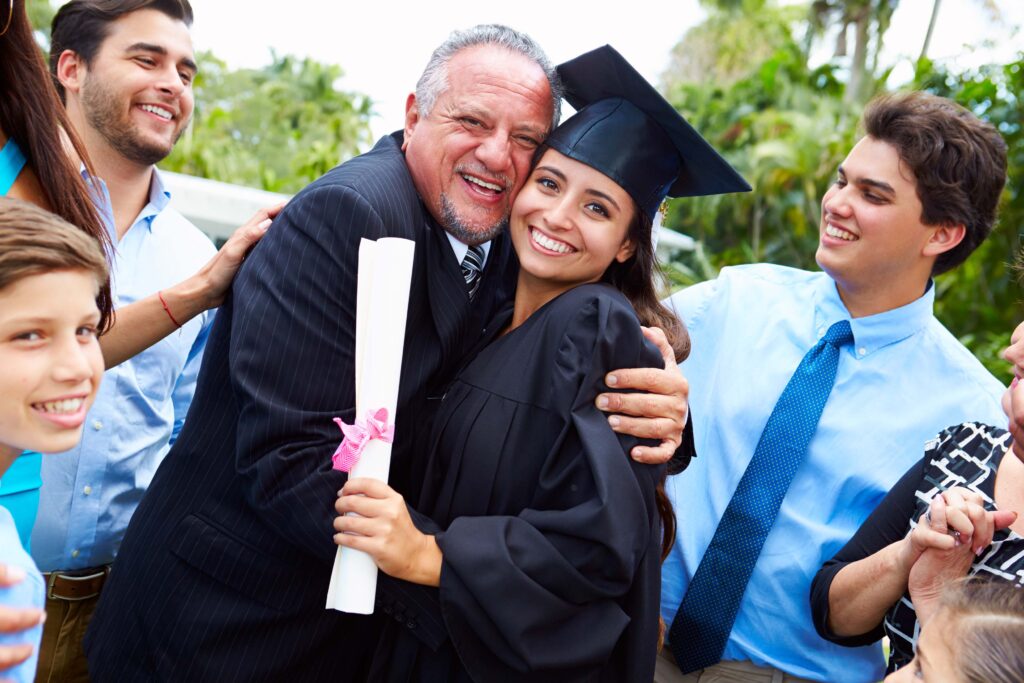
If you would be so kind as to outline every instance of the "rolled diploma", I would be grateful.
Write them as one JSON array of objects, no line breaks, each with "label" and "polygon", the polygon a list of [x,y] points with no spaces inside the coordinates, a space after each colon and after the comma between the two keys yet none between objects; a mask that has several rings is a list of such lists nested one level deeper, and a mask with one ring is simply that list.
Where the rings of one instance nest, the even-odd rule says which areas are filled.
[{"label": "rolled diploma", "polygon": [[[357,290],[356,341],[356,418],[362,418],[370,411],[387,408],[389,422],[395,423],[415,242],[399,238],[383,238],[375,241],[364,239],[360,243]],[[338,547],[327,597],[327,608],[351,613],[372,614],[375,600],[377,568],[372,558],[365,553],[350,548]],[[371,477],[386,482],[388,478],[392,445],[378,440],[370,440],[349,477]]]}]

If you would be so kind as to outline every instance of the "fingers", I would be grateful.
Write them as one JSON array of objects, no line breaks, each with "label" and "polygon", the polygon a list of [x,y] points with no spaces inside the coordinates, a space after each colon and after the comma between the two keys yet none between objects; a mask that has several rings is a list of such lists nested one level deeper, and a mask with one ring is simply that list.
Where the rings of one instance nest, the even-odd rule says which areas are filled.
[{"label": "fingers", "polygon": [[651,368],[635,368],[615,370],[605,376],[605,381],[608,386],[617,389],[636,389],[662,395],[676,396],[685,399],[688,394],[688,383],[676,364],[672,362],[663,369]]},{"label": "fingers", "polygon": [[[959,529],[952,529],[956,533],[951,533],[951,524],[950,517],[951,513],[956,515],[958,523],[963,527],[965,518],[962,512],[950,509],[941,493],[934,496],[928,510],[924,516],[927,529],[930,533],[927,537],[929,547],[949,549],[960,545]],[[939,537],[944,537],[941,541]]]},{"label": "fingers", "polygon": [[389,500],[360,495],[342,495],[337,500],[335,504],[336,511],[341,515],[351,513],[365,517],[377,517],[394,516],[392,511],[396,506]]},{"label": "fingers", "polygon": [[996,511],[992,513],[993,515],[993,523],[995,530],[999,530],[1007,528],[1017,520],[1018,513],[1014,511]]},{"label": "fingers", "polygon": [[661,465],[671,460],[678,447],[678,442],[671,440],[663,440],[657,447],[645,446],[636,446],[631,449],[630,456],[636,461],[640,463],[652,465]]},{"label": "fingers", "polygon": [[33,651],[33,646],[28,644],[21,644],[17,645],[10,645],[0,646],[0,672],[4,671],[24,662],[30,657]]},{"label": "fingers", "polygon": [[1017,514],[1012,511],[991,511],[985,509],[985,500],[980,493],[961,487],[955,487],[946,491],[935,499],[930,510],[932,519],[930,526],[937,531],[936,508],[941,506],[947,526],[957,537],[958,541],[969,546],[976,556],[980,556],[992,542],[995,532],[1008,526],[1016,520]]},{"label": "fingers", "polygon": [[681,442],[682,427],[678,421],[661,418],[644,418],[613,415],[607,419],[613,431],[645,439],[652,439],[664,441],[670,441],[674,444],[673,449]]},{"label": "fingers", "polygon": [[236,229],[221,250],[234,259],[240,260],[251,247],[262,238],[272,223],[272,219],[268,217],[256,223],[246,223]]},{"label": "fingers", "polygon": [[642,393],[604,393],[598,395],[596,399],[596,405],[602,411],[638,417],[651,418],[666,418],[680,424],[684,422],[686,403],[676,396]]},{"label": "fingers", "polygon": [[4,606],[0,606],[0,633],[17,633],[36,626],[45,621],[45,611],[35,608],[13,608]]},{"label": "fingers", "polygon": [[9,587],[19,583],[26,578],[26,573],[22,568],[15,566],[9,566],[5,564],[0,564],[0,587]]},{"label": "fingers", "polygon": [[342,496],[361,495],[381,499],[393,496],[402,497],[386,483],[380,480],[367,477],[349,478],[346,483],[338,493]]},{"label": "fingers", "polygon": [[933,528],[934,516],[930,522],[927,513],[921,515],[916,526],[911,533],[911,541],[915,549],[912,559],[916,559],[921,553],[930,548],[942,550],[950,550],[956,547],[957,541],[953,536],[949,535],[945,526],[940,530]]},{"label": "fingers", "polygon": [[245,228],[258,225],[275,218],[285,206],[287,202],[283,202],[276,205],[259,209],[240,227]]},{"label": "fingers", "polygon": [[675,353],[668,341],[664,332],[661,328],[641,326],[641,330],[645,338],[657,347],[663,358],[665,369],[676,365]]}]

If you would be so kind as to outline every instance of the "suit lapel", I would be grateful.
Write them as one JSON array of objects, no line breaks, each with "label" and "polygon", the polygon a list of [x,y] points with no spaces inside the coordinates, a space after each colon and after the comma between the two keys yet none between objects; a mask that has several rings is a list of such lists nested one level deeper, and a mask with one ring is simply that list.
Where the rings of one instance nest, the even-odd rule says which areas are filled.
[{"label": "suit lapel", "polygon": [[[426,227],[429,234],[424,243],[428,251],[426,260],[428,293],[432,315],[442,350],[442,367],[448,368],[452,362],[459,361],[471,315],[471,309],[464,281],[445,233],[441,228],[428,219]],[[448,376],[446,371],[441,376]]]}]

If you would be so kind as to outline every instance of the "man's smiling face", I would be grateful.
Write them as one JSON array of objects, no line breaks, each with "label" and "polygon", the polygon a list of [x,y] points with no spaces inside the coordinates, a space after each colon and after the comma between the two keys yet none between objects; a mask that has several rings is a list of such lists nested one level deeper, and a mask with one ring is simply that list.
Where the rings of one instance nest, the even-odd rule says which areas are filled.
[{"label": "man's smiling face", "polygon": [[447,88],[439,95],[428,113],[421,112],[413,95],[407,105],[404,148],[407,163],[418,191],[433,216],[447,231],[465,243],[478,244],[496,237],[506,226],[512,200],[529,174],[533,153],[549,131],[552,117],[552,100],[549,84],[542,68],[526,57],[498,46],[484,45],[467,48],[454,55],[447,64]]},{"label": "man's smiling face", "polygon": [[192,81],[196,71],[190,33],[185,24],[156,10],[146,9],[127,14],[110,24],[110,31],[90,65],[83,67],[80,95],[82,111],[88,123],[109,145],[127,159],[143,165],[155,164],[167,156],[190,120],[194,104]]}]

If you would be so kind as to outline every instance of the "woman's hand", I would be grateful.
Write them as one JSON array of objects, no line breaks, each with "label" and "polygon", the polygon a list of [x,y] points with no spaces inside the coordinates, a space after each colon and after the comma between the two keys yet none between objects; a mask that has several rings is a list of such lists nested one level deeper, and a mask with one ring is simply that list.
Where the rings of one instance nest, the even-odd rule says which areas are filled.
[{"label": "woman's hand", "polygon": [[228,240],[197,274],[202,288],[204,310],[219,306],[223,301],[237,271],[249,250],[263,237],[273,220],[284,207],[283,203],[275,206],[258,210],[248,221],[234,231]]},{"label": "woman's hand", "polygon": [[596,406],[605,412],[620,413],[609,416],[609,422],[613,430],[640,438],[662,439],[657,447],[635,446],[630,454],[636,461],[649,464],[662,464],[671,459],[680,444],[688,413],[688,383],[676,363],[674,353],[661,329],[644,327],[643,332],[646,338],[657,346],[663,355],[665,366],[662,370],[654,368],[638,368],[618,370],[609,373],[606,378],[607,386],[619,389],[628,388],[650,393],[601,393],[596,398]]},{"label": "woman's hand", "polygon": [[966,575],[974,559],[988,547],[996,530],[1009,526],[1016,518],[1016,512],[985,511],[983,498],[977,493],[961,487],[955,487],[933,498],[928,512],[921,516],[917,525],[908,537],[912,562],[908,582],[908,589],[920,622],[924,624],[934,612],[938,599],[948,584]]},{"label": "woman's hand", "polygon": [[423,585],[438,586],[440,582],[442,555],[434,536],[421,533],[413,524],[403,497],[382,481],[366,478],[355,478],[348,481],[340,492],[335,507],[340,516],[335,519],[334,527],[338,533],[333,536],[336,544],[365,552],[370,555],[381,570],[393,577]]}]

